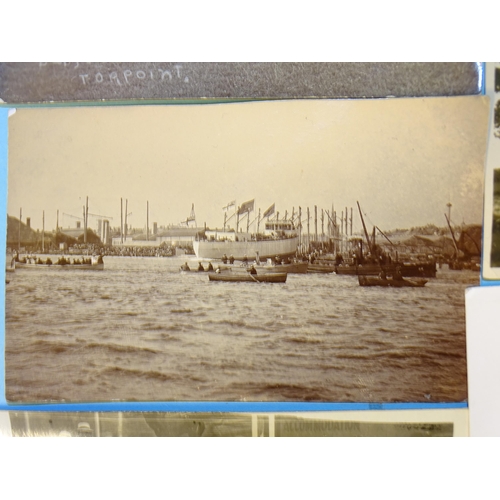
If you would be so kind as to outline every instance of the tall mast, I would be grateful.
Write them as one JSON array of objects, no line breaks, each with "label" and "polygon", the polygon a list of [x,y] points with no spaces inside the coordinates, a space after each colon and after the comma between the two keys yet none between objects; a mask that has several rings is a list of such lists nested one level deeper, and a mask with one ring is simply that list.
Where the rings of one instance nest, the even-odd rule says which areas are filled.
[{"label": "tall mast", "polygon": [[454,245],[457,257],[458,259],[459,253],[458,246],[453,230],[451,226],[450,220],[446,214],[445,213],[445,217],[447,221],[448,227],[449,227],[452,238]]},{"label": "tall mast", "polygon": [[87,241],[87,236],[88,216],[88,195],[86,198],[86,204],[83,208],[84,228],[84,242],[86,245]]},{"label": "tall mast", "polygon": [[358,201],[357,203],[358,207],[365,235],[369,248],[370,252],[372,252],[371,244],[369,236],[367,232],[367,231],[364,220],[359,203]]},{"label": "tall mast", "polygon": [[310,214],[309,207],[307,207],[307,235],[308,233],[307,240],[307,250],[309,253],[310,249]]},{"label": "tall mast", "polygon": [[18,231],[18,253],[20,253],[21,243],[21,228],[22,212],[22,208],[20,208],[20,213]]},{"label": "tall mast", "polygon": [[124,231],[124,235],[125,241],[126,243],[127,235],[127,230],[128,224],[127,220],[128,214],[128,199],[126,199],[125,210],[125,216]]},{"label": "tall mast", "polygon": [[315,242],[319,241],[318,240],[318,229],[317,222],[318,224],[317,215],[317,207],[316,204],[314,207],[315,217],[314,221],[315,225]]},{"label": "tall mast", "polygon": [[86,224],[85,209],[85,205],[82,206],[82,211],[84,226],[84,243],[86,243]]},{"label": "tall mast", "polygon": [[299,238],[299,243],[301,254],[303,250],[302,245],[302,224],[301,217],[302,215],[301,208],[299,205],[298,212],[298,220]]},{"label": "tall mast", "polygon": [[120,241],[122,245],[123,243],[123,199],[121,197],[121,218],[120,235]]},{"label": "tall mast", "polygon": [[44,211],[42,211],[42,253],[44,253],[44,234],[45,230],[44,219]]},{"label": "tall mast", "polygon": [[321,209],[321,241],[323,247],[324,241],[324,211],[325,210]]},{"label": "tall mast", "polygon": [[146,229],[147,237],[147,241],[149,241],[149,201],[147,201],[147,225]]}]

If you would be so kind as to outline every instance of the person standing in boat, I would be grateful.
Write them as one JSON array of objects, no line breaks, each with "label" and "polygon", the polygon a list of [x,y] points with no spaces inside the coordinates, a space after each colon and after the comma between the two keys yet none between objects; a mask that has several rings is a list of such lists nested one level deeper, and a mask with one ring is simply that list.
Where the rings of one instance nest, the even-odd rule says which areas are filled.
[{"label": "person standing in boat", "polygon": [[225,264],[227,264],[228,259],[226,254],[224,253],[222,258],[222,262]]},{"label": "person standing in boat", "polygon": [[232,254],[229,258],[229,262],[230,264],[234,264],[234,260],[235,260],[233,255]]},{"label": "person standing in boat", "polygon": [[337,253],[335,259],[335,264],[338,266],[342,264],[344,259],[343,260],[343,256],[339,253]]},{"label": "person standing in boat", "polygon": [[260,260],[259,251],[256,251],[256,264],[259,265],[260,265]]},{"label": "person standing in boat", "polygon": [[401,267],[399,264],[396,268],[393,278],[394,280],[399,281],[403,281],[403,279]]}]

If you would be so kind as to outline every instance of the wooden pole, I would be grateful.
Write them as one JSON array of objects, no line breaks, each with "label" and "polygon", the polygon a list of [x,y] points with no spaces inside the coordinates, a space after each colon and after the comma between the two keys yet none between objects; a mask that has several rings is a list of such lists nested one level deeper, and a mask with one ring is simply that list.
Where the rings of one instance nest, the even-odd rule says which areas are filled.
[{"label": "wooden pole", "polygon": [[299,228],[298,226],[299,232],[299,248],[301,249],[301,253],[303,252],[302,245],[302,229],[301,212],[301,208],[299,205],[299,214],[298,218],[299,222]]},{"label": "wooden pole", "polygon": [[370,240],[366,227],[359,203],[358,201],[357,203],[358,207],[365,235],[370,252],[372,253],[372,250]]},{"label": "wooden pole", "polygon": [[324,244],[324,211],[325,210],[321,209],[321,239],[322,247]]},{"label": "wooden pole", "polygon": [[342,210],[341,215],[340,233],[341,243],[341,250],[343,253],[346,249],[345,250],[344,237],[344,215]]},{"label": "wooden pole", "polygon": [[309,253],[310,249],[310,214],[309,207],[307,207],[307,250]]},{"label": "wooden pole", "polygon": [[149,201],[147,201],[147,225],[146,229],[147,237],[147,241],[149,241]]},{"label": "wooden pole", "polygon": [[459,254],[458,244],[457,243],[451,224],[450,220],[446,214],[445,213],[445,217],[451,234],[455,249],[457,258],[458,258]]},{"label": "wooden pole", "polygon": [[125,241],[126,243],[128,228],[128,199],[126,199],[125,210],[125,226],[124,231]]},{"label": "wooden pole", "polygon": [[86,245],[87,241],[87,237],[88,219],[88,195],[86,198],[86,203],[84,213],[84,242]]},{"label": "wooden pole", "polygon": [[317,215],[317,207],[315,204],[314,208],[315,214],[314,224],[315,222],[315,241],[317,244],[318,238],[318,229],[317,222],[318,224]]},{"label": "wooden pole", "polygon": [[259,208],[258,216],[257,221],[257,234],[259,234],[260,228],[260,221],[261,209]]},{"label": "wooden pole", "polygon": [[350,236],[352,236],[353,222],[353,208],[351,207],[350,225]]},{"label": "wooden pole", "polygon": [[83,214],[84,232],[84,243],[86,243],[86,224],[85,209],[85,205],[83,205],[82,208]]},{"label": "wooden pole", "polygon": [[123,246],[123,199],[121,198],[121,218],[120,235],[120,241]]},{"label": "wooden pole", "polygon": [[18,229],[18,254],[20,253],[21,237],[21,228],[22,212],[22,208],[20,208],[19,226]]},{"label": "wooden pole", "polygon": [[42,252],[43,254],[45,250],[44,245],[44,234],[45,230],[44,219],[44,210],[42,213]]}]

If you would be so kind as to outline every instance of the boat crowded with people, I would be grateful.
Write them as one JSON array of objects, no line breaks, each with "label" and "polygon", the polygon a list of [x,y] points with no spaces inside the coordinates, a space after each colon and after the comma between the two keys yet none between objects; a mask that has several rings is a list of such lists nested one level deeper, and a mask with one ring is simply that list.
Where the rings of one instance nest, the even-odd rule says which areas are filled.
[{"label": "boat crowded with people", "polygon": [[76,258],[59,257],[54,263],[51,258],[42,259],[41,257],[31,256],[23,257],[16,261],[15,265],[16,269],[39,269],[62,270],[104,270],[104,264],[103,259],[101,255],[97,256]]}]

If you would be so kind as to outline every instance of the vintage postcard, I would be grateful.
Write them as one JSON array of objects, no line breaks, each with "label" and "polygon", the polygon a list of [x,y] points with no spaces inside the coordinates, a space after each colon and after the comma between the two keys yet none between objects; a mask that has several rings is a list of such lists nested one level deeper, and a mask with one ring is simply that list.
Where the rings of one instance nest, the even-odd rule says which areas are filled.
[{"label": "vintage postcard", "polygon": [[8,119],[8,197],[5,344],[6,401],[14,403],[126,401],[455,403],[467,401],[464,289],[479,284],[483,205],[483,184],[489,105],[486,96],[365,100],[303,100],[217,104],[17,109]]}]

